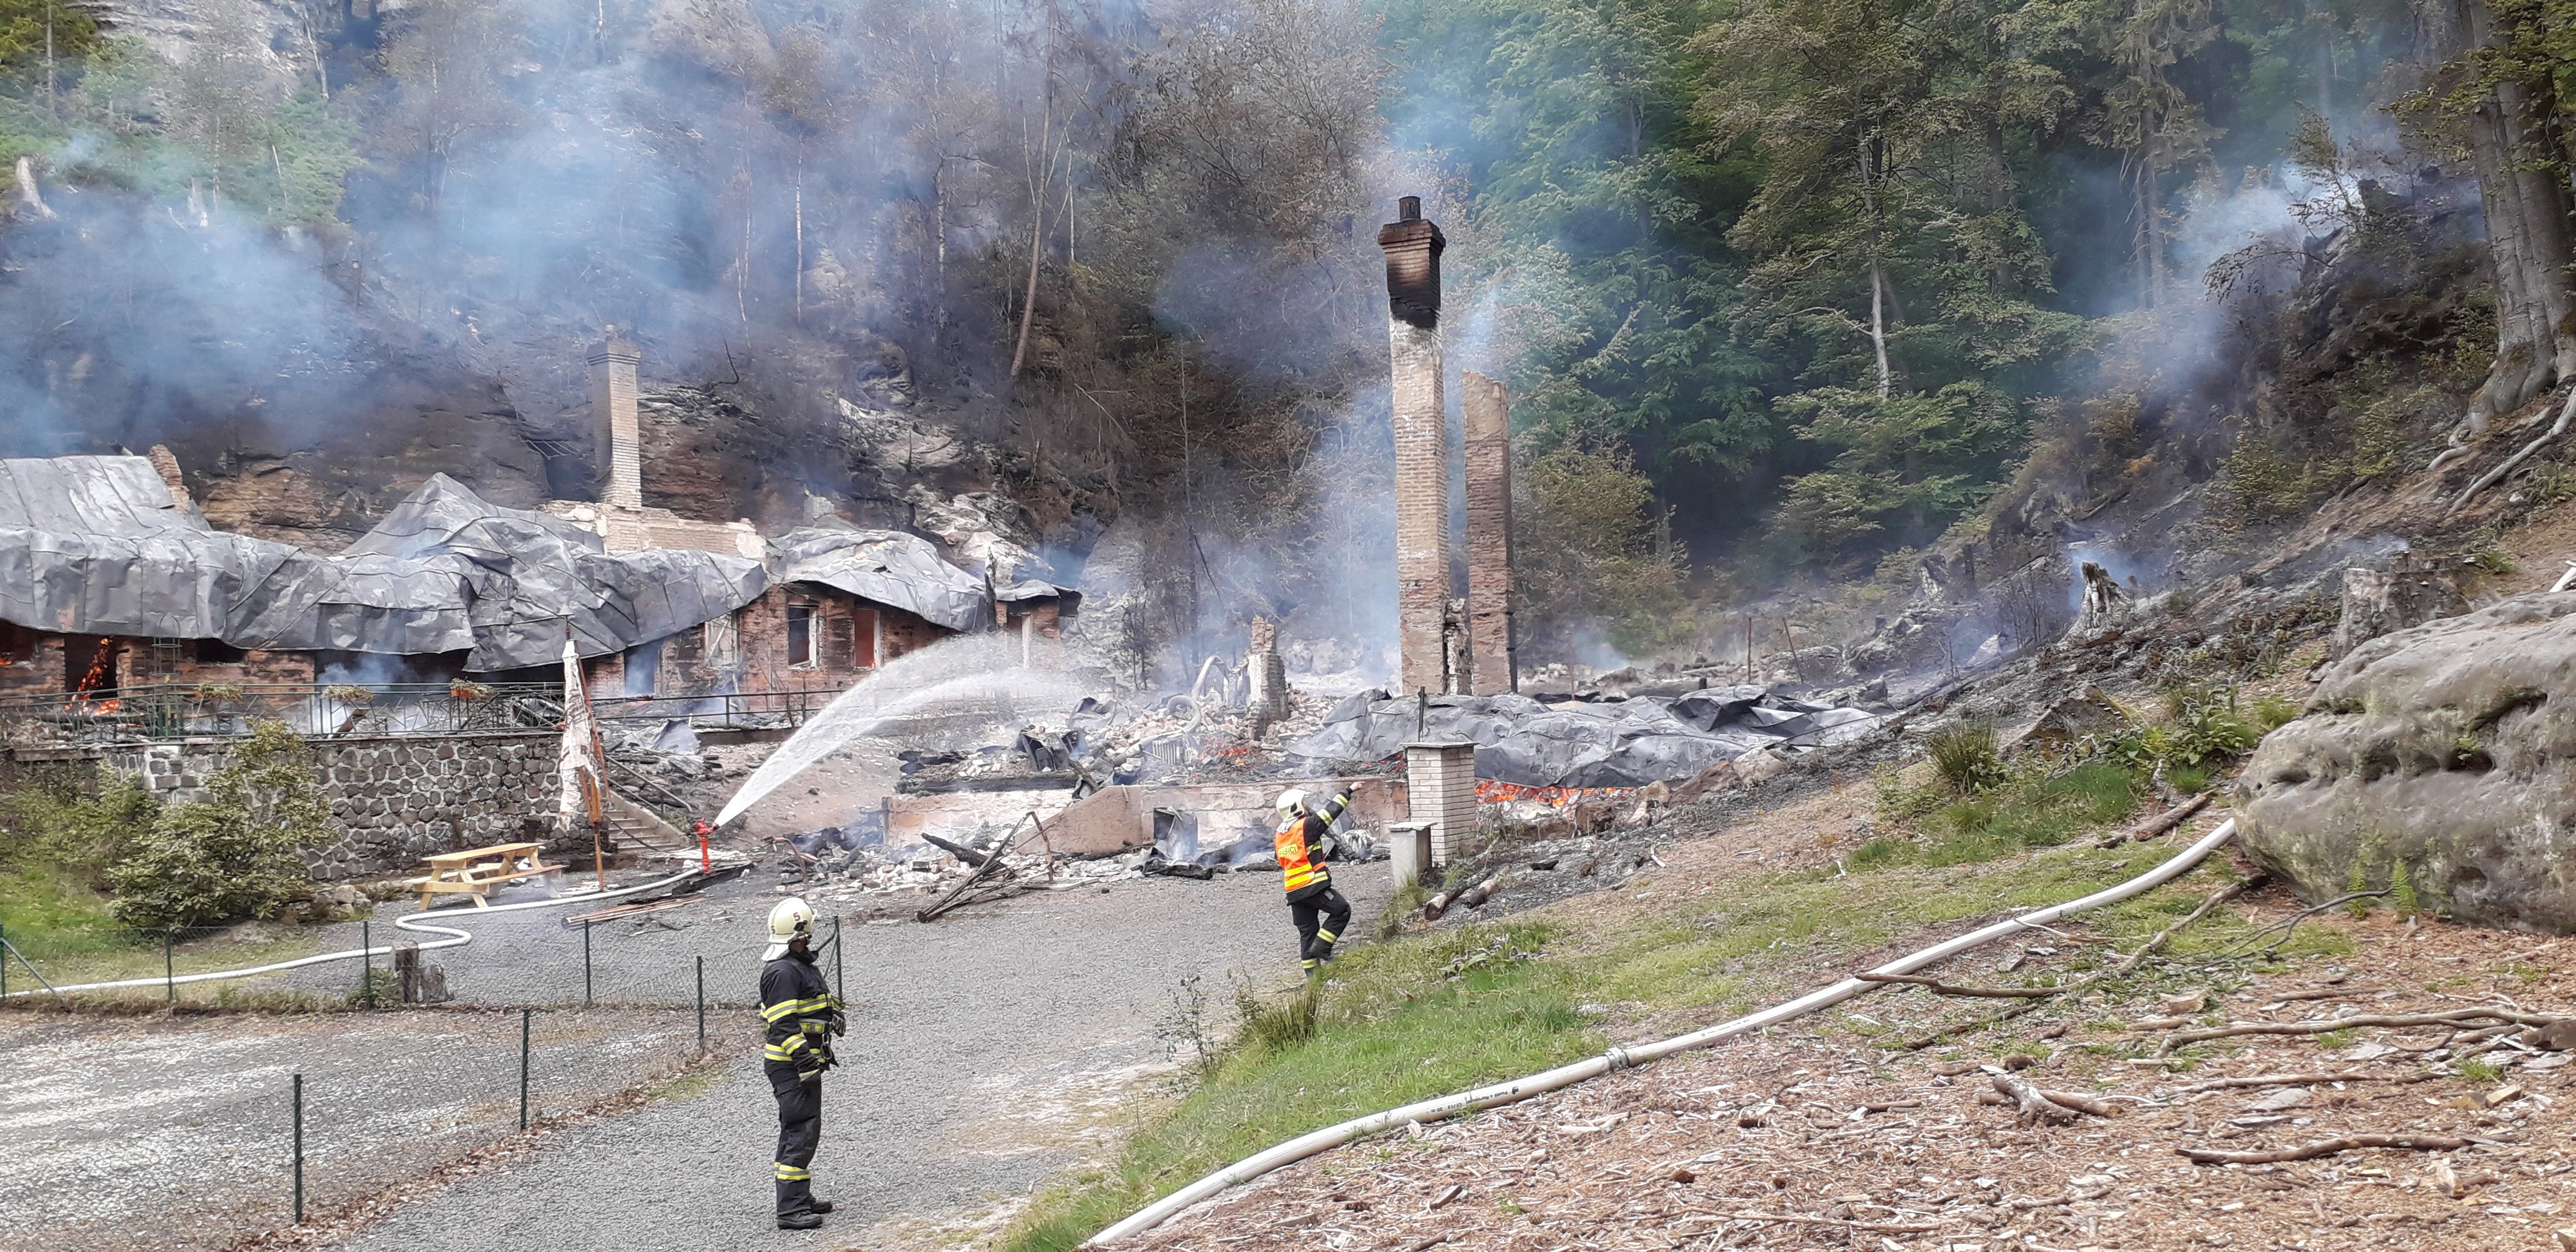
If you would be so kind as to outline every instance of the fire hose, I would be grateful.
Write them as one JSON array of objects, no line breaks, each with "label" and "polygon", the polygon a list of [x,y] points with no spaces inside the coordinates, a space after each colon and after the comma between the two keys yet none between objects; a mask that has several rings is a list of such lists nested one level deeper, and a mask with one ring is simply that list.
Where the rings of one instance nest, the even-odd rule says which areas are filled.
[{"label": "fire hose", "polygon": [[[169,977],[152,977],[61,986],[35,990],[16,990],[6,993],[11,998],[50,990],[59,997],[60,993],[161,986],[252,977],[342,960],[389,956],[396,950],[392,945],[376,945],[245,968]],[[585,893],[578,896],[454,911],[460,916],[480,917],[501,913],[594,902],[640,893],[680,882],[699,871],[685,870],[677,874],[640,885],[602,893]],[[423,921],[424,913],[414,913],[393,920],[398,930],[447,936],[418,944],[422,951],[459,947],[472,942],[473,936],[467,931]]]},{"label": "fire hose", "polygon": [[[1227,1189],[1293,1163],[1374,1134],[1509,1104],[1678,1053],[1703,1048],[1838,1004],[1882,985],[1854,976],[1779,1005],[1691,1033],[1641,1045],[1611,1048],[1602,1055],[1530,1076],[1360,1117],[1278,1144],[1175,1191],[1093,1236],[1083,1246],[1092,1247],[1120,1241],[1150,1230],[1177,1213]],[[2233,817],[2177,855],[2144,874],[2091,895],[2009,919],[1922,949],[1868,972],[1875,975],[1906,975],[2012,933],[2035,928],[2064,916],[2133,898],[2184,874],[2237,834]]]}]

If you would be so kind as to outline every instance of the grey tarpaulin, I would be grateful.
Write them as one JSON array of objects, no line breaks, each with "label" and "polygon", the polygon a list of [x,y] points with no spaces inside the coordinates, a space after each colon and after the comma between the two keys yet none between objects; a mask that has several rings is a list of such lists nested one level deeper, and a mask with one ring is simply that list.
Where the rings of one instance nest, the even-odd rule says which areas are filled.
[{"label": "grey tarpaulin", "polygon": [[411,654],[471,650],[466,669],[485,672],[546,664],[558,658],[567,625],[584,656],[619,651],[720,617],[755,599],[769,585],[759,562],[683,548],[606,554],[596,533],[544,513],[495,507],[443,474],[434,476],[339,557],[321,562],[292,594],[278,597],[279,612],[261,614],[229,641],[244,646]]},{"label": "grey tarpaulin", "polygon": [[1530,786],[1630,787],[1690,777],[1711,765],[1775,744],[1799,749],[1843,742],[1874,727],[1880,718],[1862,710],[1813,705],[1774,696],[1764,687],[1717,688],[1684,696],[1547,704],[1520,695],[1432,697],[1425,710],[1416,701],[1373,693],[1341,702],[1316,733],[1289,747],[1293,755],[1324,761],[1375,761],[1397,753],[1405,743],[1421,739],[1475,742],[1477,777]]},{"label": "grey tarpaulin", "polygon": [[290,546],[214,531],[175,504],[156,468],[141,456],[76,456],[56,458],[0,460],[0,618],[33,629],[67,633],[208,639],[224,635],[243,604],[256,601],[284,567],[305,555]]},{"label": "grey tarpaulin", "polygon": [[990,600],[983,580],[944,561],[928,540],[899,532],[872,530],[801,529],[769,542],[780,582],[813,582],[833,587],[865,599],[910,611],[930,622],[958,631],[972,631],[990,623]]},{"label": "grey tarpaulin", "polygon": [[444,475],[434,476],[341,557],[320,557],[281,543],[215,531],[176,506],[151,462],[136,456],[0,461],[0,617],[38,630],[224,640],[239,647],[419,654],[469,651],[468,670],[489,671],[547,664],[558,658],[567,623],[584,655],[616,651],[712,620],[749,602],[768,586],[760,564],[736,557],[677,549],[607,555],[596,535],[546,514],[495,507]]}]

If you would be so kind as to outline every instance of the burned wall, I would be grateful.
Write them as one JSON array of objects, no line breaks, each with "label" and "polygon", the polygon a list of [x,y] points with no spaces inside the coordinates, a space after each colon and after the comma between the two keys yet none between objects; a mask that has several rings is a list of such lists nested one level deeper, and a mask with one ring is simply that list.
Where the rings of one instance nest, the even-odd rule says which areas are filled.
[{"label": "burned wall", "polygon": [[[557,736],[551,731],[445,736],[390,736],[308,740],[313,764],[342,836],[336,844],[305,854],[312,877],[322,880],[363,878],[415,872],[429,854],[509,842],[551,840],[557,795]],[[156,798],[168,803],[203,800],[207,783],[229,754],[231,741],[207,739],[87,749],[74,755],[137,776]]]},{"label": "burned wall", "polygon": [[0,623],[0,697],[68,693],[79,689],[93,667],[101,667],[101,681],[91,686],[109,688],[150,684],[235,685],[307,684],[316,680],[313,654],[235,649],[214,640],[158,639],[111,636],[68,636]]}]

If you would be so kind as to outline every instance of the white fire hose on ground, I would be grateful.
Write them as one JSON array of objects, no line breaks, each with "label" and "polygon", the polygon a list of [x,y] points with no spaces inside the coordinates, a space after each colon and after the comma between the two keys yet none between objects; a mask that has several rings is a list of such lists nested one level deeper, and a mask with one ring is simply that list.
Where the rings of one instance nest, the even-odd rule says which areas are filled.
[{"label": "white fire hose on ground", "polygon": [[[1093,1236],[1082,1246],[1091,1247],[1123,1240],[1152,1229],[1175,1214],[1230,1187],[1355,1140],[1415,1123],[1425,1123],[1508,1104],[1772,1026],[1847,1000],[1880,985],[1854,976],[1777,1006],[1697,1031],[1657,1042],[1609,1050],[1605,1054],[1534,1075],[1361,1117],[1276,1145],[1184,1187]],[[1911,973],[1998,938],[2079,912],[2133,898],[2184,874],[2236,835],[2237,825],[2233,817],[2205,837],[2143,875],[2088,896],[2009,919],[1928,947],[1870,971],[1881,976]]]},{"label": "white fire hose on ground", "polygon": [[[392,955],[394,945],[375,945],[252,967],[161,978],[141,978],[9,991],[8,998],[28,995],[150,987],[255,977],[328,962]],[[607,892],[591,892],[569,897],[452,911],[458,919],[591,902],[635,894],[676,883],[698,872],[693,868],[660,880]],[[422,920],[430,914],[423,911],[394,919],[396,929],[447,936],[418,944],[423,951],[463,946],[473,941],[470,932]],[[13,950],[0,953],[0,960],[6,960]]]}]

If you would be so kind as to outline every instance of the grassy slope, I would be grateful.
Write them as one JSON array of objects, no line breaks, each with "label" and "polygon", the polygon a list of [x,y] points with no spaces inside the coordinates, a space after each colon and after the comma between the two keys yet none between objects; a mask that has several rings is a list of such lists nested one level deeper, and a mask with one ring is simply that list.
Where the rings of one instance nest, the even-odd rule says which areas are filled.
[{"label": "grassy slope", "polygon": [[[1070,1248],[1109,1222],[1201,1175],[1276,1142],[1353,1116],[1538,1070],[1600,1049],[1607,1041],[1598,1020],[1604,1004],[1638,1027],[1626,1037],[1657,1037],[1775,1002],[1833,977],[1856,955],[1932,928],[2071,899],[2137,875],[2171,853],[2161,848],[2044,847],[2124,816],[2133,803],[2125,774],[2077,771],[2076,776],[2018,788],[2001,798],[1950,805],[1927,816],[1923,839],[1875,843],[1855,873],[1827,869],[1758,877],[1678,873],[1658,878],[1651,892],[1606,893],[1567,902],[1509,925],[1419,934],[1353,951],[1327,986],[1312,1039],[1235,1046],[1197,1089],[1147,1117],[1109,1169],[1074,1177],[1040,1198],[1002,1245],[1013,1252]],[[2222,865],[2206,865],[2175,885],[2090,916],[2086,922],[2115,945],[2160,930],[2233,875]],[[2241,936],[2244,927],[2224,912],[2177,939],[2172,951],[2186,953]],[[2101,960],[2091,948],[2070,962],[2079,971]],[[1447,971],[1480,952],[1486,959],[1454,977]]]}]

